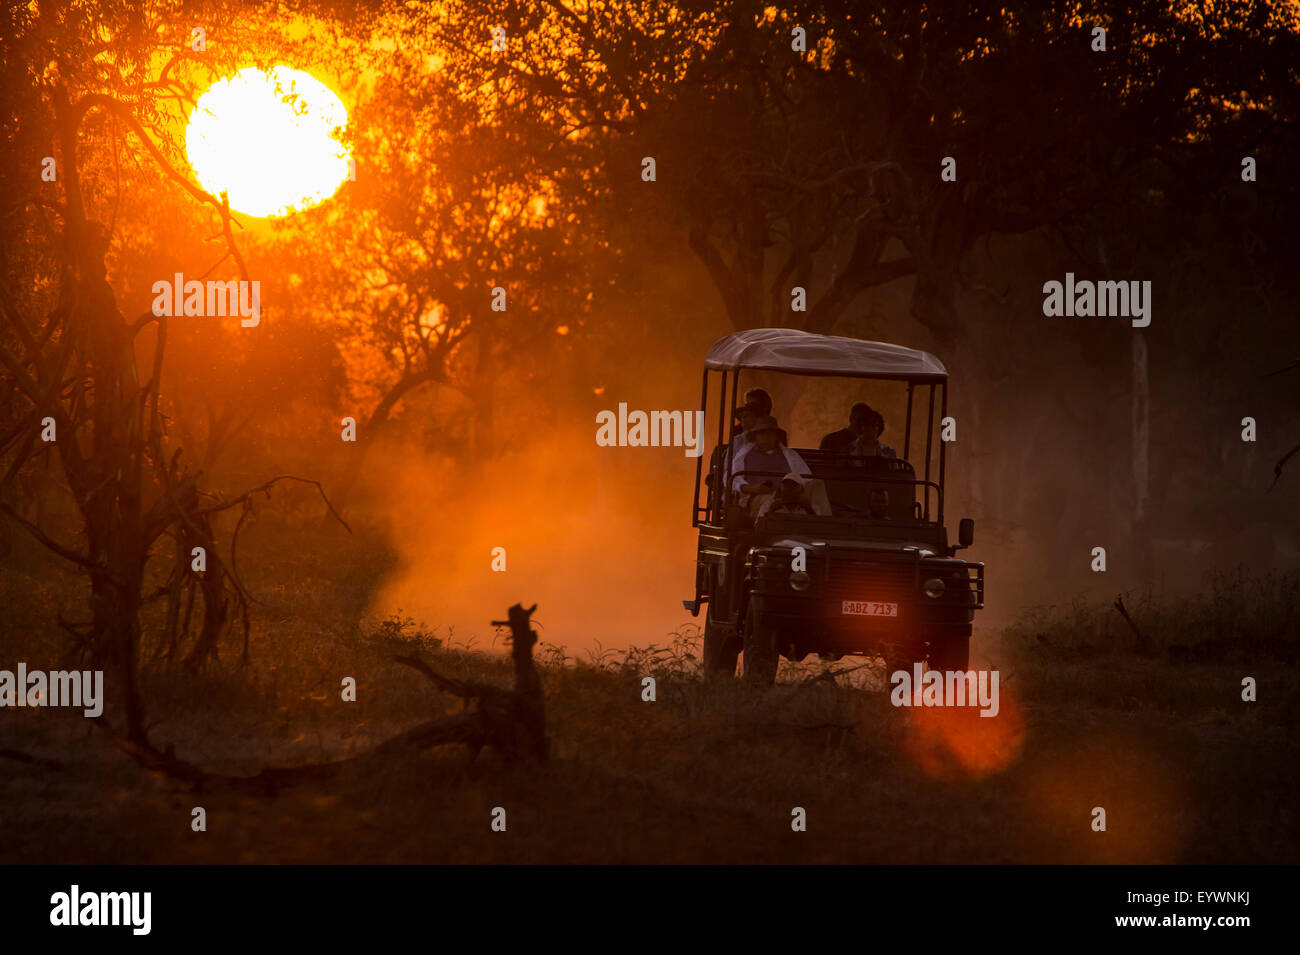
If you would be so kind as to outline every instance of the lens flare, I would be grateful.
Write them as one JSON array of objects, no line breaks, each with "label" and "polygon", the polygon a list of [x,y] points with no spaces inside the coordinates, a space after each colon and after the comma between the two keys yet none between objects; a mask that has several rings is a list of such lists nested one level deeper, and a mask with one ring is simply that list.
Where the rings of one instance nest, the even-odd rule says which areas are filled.
[{"label": "lens flare", "polygon": [[1024,861],[1098,865],[1174,865],[1187,861],[1182,855],[1194,847],[1198,826],[1208,823],[1187,790],[1187,780],[1201,782],[1191,766],[1170,749],[1157,747],[1136,733],[1081,725],[1073,740],[1038,748],[1020,776],[1019,799],[1033,853]]},{"label": "lens flare", "polygon": [[929,776],[940,780],[979,779],[1005,770],[1020,754],[1026,734],[1025,720],[1015,699],[1004,688],[999,695],[999,711],[995,717],[981,716],[978,708],[971,706],[920,707],[909,711],[904,747],[914,762]]},{"label": "lens flare", "polygon": [[186,131],[186,152],[200,184],[213,195],[228,192],[231,209],[253,216],[280,216],[312,206],[332,196],[349,173],[349,152],[338,138],[347,121],[346,107],[330,88],[307,73],[281,65],[266,71],[250,66],[212,85],[197,101]]}]

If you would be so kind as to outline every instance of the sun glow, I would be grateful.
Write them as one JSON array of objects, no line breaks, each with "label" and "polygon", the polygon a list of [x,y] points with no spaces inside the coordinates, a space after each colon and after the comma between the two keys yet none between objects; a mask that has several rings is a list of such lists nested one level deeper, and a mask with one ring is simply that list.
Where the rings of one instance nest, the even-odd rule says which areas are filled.
[{"label": "sun glow", "polygon": [[215,196],[226,190],[232,209],[253,216],[280,216],[312,206],[332,196],[349,174],[349,153],[338,137],[348,118],[344,104],[330,88],[307,73],[281,65],[266,71],[250,67],[214,84],[197,101],[186,131],[186,152],[200,184]]}]

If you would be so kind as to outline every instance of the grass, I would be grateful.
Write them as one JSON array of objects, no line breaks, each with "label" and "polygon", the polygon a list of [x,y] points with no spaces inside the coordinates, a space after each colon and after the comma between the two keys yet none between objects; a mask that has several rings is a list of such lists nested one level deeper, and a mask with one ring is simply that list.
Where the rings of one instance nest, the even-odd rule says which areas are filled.
[{"label": "grass", "polygon": [[[1106,605],[1034,609],[1006,632],[978,635],[972,661],[1000,671],[1003,707],[998,717],[890,706],[880,663],[846,658],[833,668],[852,672],[830,681],[822,663],[783,664],[777,687],[757,693],[737,684],[705,685],[699,678],[700,634],[694,626],[627,650],[537,647],[554,758],[545,768],[507,764],[489,751],[471,766],[462,747],[448,746],[322,787],[293,787],[267,799],[185,792],[145,774],[80,717],[61,710],[0,710],[0,746],[60,759],[62,771],[6,761],[0,777],[0,860],[8,862],[907,862],[1297,862],[1297,821],[1291,798],[1297,714],[1295,579],[1232,574],[1185,603],[1142,594],[1125,601],[1148,646],[1136,653],[1132,629]],[[154,737],[187,758],[229,773],[348,756],[459,705],[391,657],[415,649],[447,675],[508,685],[511,675],[501,645],[479,647],[397,610],[374,620],[363,609],[393,558],[377,538],[339,544],[337,534],[303,531],[294,552],[262,550],[254,532],[244,565],[258,570],[251,663],[240,669],[237,646],[224,647],[221,664],[194,678],[152,669],[143,680]],[[0,630],[0,665],[55,666],[63,638],[52,615],[78,613],[78,582],[35,553],[15,552],[0,579],[9,613]],[[1258,680],[1258,703],[1241,701],[1242,677]],[[190,830],[192,807],[207,809],[208,832]],[[495,806],[507,808],[507,833],[488,828]],[[357,679],[358,702],[341,701],[342,677]],[[1107,808],[1108,832],[1090,829],[1094,806]],[[807,832],[791,831],[793,808],[807,810]],[[656,701],[643,702],[643,677],[656,677]]]},{"label": "grass", "polygon": [[1172,658],[1256,659],[1266,655],[1294,662],[1300,659],[1300,573],[1269,572],[1261,575],[1238,569],[1208,573],[1200,590],[1189,596],[1170,597],[1147,590],[1122,596],[1133,623],[1129,625],[1110,602],[1074,602],[1066,607],[1032,607],[1007,632],[1007,636],[1030,648],[1037,643],[1061,652],[1079,655],[1153,653]]}]

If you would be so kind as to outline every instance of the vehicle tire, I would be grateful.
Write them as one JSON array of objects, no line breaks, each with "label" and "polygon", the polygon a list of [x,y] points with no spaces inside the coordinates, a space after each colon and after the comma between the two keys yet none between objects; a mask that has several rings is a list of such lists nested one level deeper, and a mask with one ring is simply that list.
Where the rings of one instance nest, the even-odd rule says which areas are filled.
[{"label": "vehicle tire", "polygon": [[891,675],[898,670],[905,670],[911,675],[914,663],[919,662],[924,664],[927,656],[924,644],[907,643],[888,647],[881,655],[885,663],[885,677],[887,686]]},{"label": "vehicle tire", "polygon": [[742,641],[735,628],[715,623],[706,619],[703,643],[702,659],[704,679],[709,683],[725,682],[735,678],[737,658],[742,649]]},{"label": "vehicle tire", "polygon": [[937,637],[931,640],[928,660],[931,669],[943,671],[966,671],[969,667],[969,636]]},{"label": "vehicle tire", "polygon": [[746,684],[752,686],[771,687],[774,683],[778,665],[778,652],[776,646],[776,633],[772,628],[757,624],[759,615],[751,606],[751,611],[746,617],[744,626],[743,651],[743,673]]}]

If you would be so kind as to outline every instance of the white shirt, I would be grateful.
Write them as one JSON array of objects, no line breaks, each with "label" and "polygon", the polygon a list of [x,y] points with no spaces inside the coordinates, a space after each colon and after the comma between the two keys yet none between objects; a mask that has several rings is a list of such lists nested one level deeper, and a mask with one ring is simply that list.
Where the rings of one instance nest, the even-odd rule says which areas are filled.
[{"label": "white shirt", "polygon": [[[811,477],[810,469],[798,454],[784,445],[777,445],[772,454],[763,456],[771,459],[773,464],[783,460],[785,465],[783,470],[776,477],[776,482],[787,473],[797,473],[804,477]],[[743,447],[742,452],[732,462],[733,473],[732,486],[733,491],[740,491],[742,485],[752,483],[762,483],[757,475],[751,476],[736,472],[744,466],[748,454],[758,446],[752,440]]]},{"label": "white shirt", "polygon": [[746,431],[742,431],[733,437],[729,450],[728,474],[734,477],[739,467],[739,461],[743,459],[743,455],[754,442],[754,438]]}]

